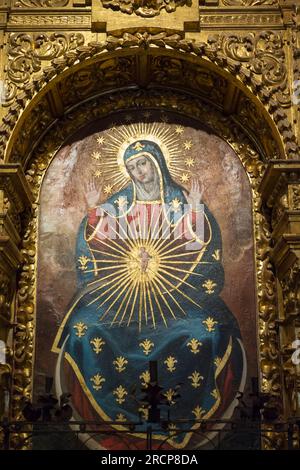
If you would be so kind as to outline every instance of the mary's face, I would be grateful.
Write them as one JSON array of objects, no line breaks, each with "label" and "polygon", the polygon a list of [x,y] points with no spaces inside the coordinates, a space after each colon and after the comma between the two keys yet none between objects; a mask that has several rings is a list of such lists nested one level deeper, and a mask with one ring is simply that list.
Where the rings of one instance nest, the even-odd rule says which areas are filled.
[{"label": "mary's face", "polygon": [[126,164],[126,168],[133,179],[141,183],[149,183],[154,181],[155,171],[154,166],[150,159],[145,156],[142,156],[135,158]]}]

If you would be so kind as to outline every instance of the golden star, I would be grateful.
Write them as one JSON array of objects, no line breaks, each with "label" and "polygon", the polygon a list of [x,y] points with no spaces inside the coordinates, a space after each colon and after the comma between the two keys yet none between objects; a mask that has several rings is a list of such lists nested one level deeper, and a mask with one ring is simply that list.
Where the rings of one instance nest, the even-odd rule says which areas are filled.
[{"label": "golden star", "polygon": [[92,154],[92,158],[96,160],[100,160],[101,158],[101,154],[98,152],[94,151]]},{"label": "golden star", "polygon": [[189,168],[194,166],[195,162],[194,158],[190,157],[186,159],[185,162],[186,166],[190,167]]},{"label": "golden star", "polygon": [[97,142],[99,145],[103,145],[105,140],[103,136],[97,138]]},{"label": "golden star", "polygon": [[180,178],[181,182],[184,183],[188,182],[190,178],[190,175],[187,173],[183,173],[181,177]]},{"label": "golden star", "polygon": [[176,133],[178,134],[182,134],[184,131],[184,127],[182,126],[177,126],[175,130]]},{"label": "golden star", "polygon": [[184,142],[184,146],[185,150],[190,150],[192,146],[193,145],[191,140],[187,141]]},{"label": "golden star", "polygon": [[105,185],[104,188],[104,193],[108,195],[111,194],[112,190],[112,188],[113,186],[109,184],[107,185]]},{"label": "golden star", "polygon": [[101,177],[102,173],[101,170],[97,170],[94,172],[94,176],[97,178]]}]

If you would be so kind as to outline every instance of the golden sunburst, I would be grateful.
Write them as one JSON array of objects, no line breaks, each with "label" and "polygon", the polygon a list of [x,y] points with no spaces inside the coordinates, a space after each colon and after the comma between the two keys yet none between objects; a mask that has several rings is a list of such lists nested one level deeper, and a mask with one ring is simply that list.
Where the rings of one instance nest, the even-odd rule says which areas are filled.
[{"label": "golden sunburst", "polygon": [[[196,287],[189,280],[190,276],[203,277],[203,274],[194,271],[195,267],[201,262],[201,249],[196,258],[192,259],[189,251],[184,249],[191,240],[182,240],[180,235],[175,236],[175,226],[165,239],[167,227],[163,230],[161,223],[162,208],[156,220],[148,224],[146,220],[139,219],[130,223],[125,219],[127,226],[126,230],[121,224],[118,228],[125,232],[120,235],[125,235],[127,229],[129,237],[123,238],[122,244],[115,239],[101,239],[101,230],[97,232],[100,238],[94,237],[94,244],[90,248],[94,255],[93,263],[98,266],[93,269],[84,271],[84,273],[93,272],[98,278],[88,284],[92,289],[90,293],[92,297],[88,305],[94,304],[103,311],[100,317],[101,321],[106,320],[110,313],[110,324],[129,324],[133,321],[137,322],[141,331],[143,324],[152,323],[155,329],[159,317],[167,327],[169,317],[175,319],[178,314],[187,315],[181,304],[187,301],[201,309],[200,304],[193,299],[186,291],[185,287],[197,291]],[[101,254],[105,255],[106,259],[97,259]],[[94,233],[95,226],[90,226]]]},{"label": "golden sunburst", "polygon": [[[180,136],[171,126],[166,123],[156,122],[141,122],[122,125],[114,125],[114,127],[107,130],[105,136],[97,136],[97,141],[101,148],[101,170],[106,184],[113,184],[116,191],[121,189],[129,182],[129,177],[123,159],[125,151],[129,145],[136,141],[143,140],[149,140],[158,144],[162,151],[171,175],[175,180],[180,178],[185,169],[184,161],[182,158],[182,145],[180,140]],[[97,152],[93,152],[94,158]]]}]

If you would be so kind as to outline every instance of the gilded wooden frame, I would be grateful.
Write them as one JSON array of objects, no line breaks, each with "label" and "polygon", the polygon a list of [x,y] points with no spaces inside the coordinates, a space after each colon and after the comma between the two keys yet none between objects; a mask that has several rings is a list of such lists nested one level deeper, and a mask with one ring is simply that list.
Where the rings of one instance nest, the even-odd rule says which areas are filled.
[{"label": "gilded wooden frame", "polygon": [[[164,33],[160,36],[136,33],[129,36],[109,37],[106,43],[93,43],[66,54],[43,71],[41,77],[27,86],[7,115],[5,123],[13,132],[4,131],[9,140],[2,139],[2,148],[5,152],[5,163],[0,170],[2,201],[2,227],[14,245],[10,250],[10,260],[1,263],[4,316],[7,322],[6,329],[14,328],[13,342],[7,354],[12,357],[2,372],[13,387],[11,414],[12,419],[21,419],[21,399],[31,397],[33,356],[34,356],[37,224],[39,192],[45,171],[58,149],[68,137],[90,119],[98,119],[118,110],[137,108],[152,108],[176,111],[187,116],[200,117],[204,110],[208,117],[207,121],[217,134],[229,143],[240,158],[251,183],[253,198],[253,217],[255,238],[259,352],[261,373],[261,390],[268,394],[281,413],[283,419],[292,414],[290,400],[298,384],[292,381],[296,374],[287,355],[286,374],[290,381],[286,386],[282,363],[281,328],[295,313],[299,284],[299,240],[294,235],[280,248],[284,228],[276,230],[286,212],[292,207],[294,219],[286,222],[291,234],[299,233],[298,203],[299,169],[295,161],[284,160],[287,150],[290,154],[297,151],[290,127],[282,123],[282,111],[276,125],[269,112],[258,101],[269,92],[269,106],[275,115],[280,107],[271,103],[275,93],[282,94],[282,88],[273,88],[267,83],[265,87],[257,82],[255,72],[249,74],[244,66],[232,63],[228,54],[221,57],[216,48],[211,50],[211,42],[205,46],[184,40],[181,36]],[[145,57],[171,57],[179,62],[206,65],[210,74],[217,73],[231,84],[232,98],[238,88],[257,111],[266,129],[267,140],[257,138],[251,130],[251,106],[247,111],[249,119],[246,133],[241,130],[247,120],[239,122],[237,115],[224,117],[224,110],[213,107],[213,97],[204,97],[187,85],[183,88],[153,86],[151,93],[140,86],[145,80]],[[132,67],[137,84],[123,83],[106,90],[92,89],[90,96],[82,97],[77,107],[73,98],[62,111],[54,90],[74,73],[84,71],[89,66],[114,59],[115,74],[122,58],[134,61],[138,56],[138,66]],[[273,433],[267,447],[285,447],[284,438]],[[12,443],[15,448],[22,447],[22,437],[15,437]],[[41,133],[33,124],[45,116]],[[16,235],[8,225],[9,220],[15,220]],[[47,116],[48,102],[52,108],[52,119]],[[267,164],[276,155],[278,163]],[[36,145],[33,152],[28,151],[33,141]],[[270,147],[270,135],[276,144]],[[291,289],[296,293],[290,301]],[[283,179],[280,167],[285,169]],[[299,410],[297,404],[294,414]]]}]

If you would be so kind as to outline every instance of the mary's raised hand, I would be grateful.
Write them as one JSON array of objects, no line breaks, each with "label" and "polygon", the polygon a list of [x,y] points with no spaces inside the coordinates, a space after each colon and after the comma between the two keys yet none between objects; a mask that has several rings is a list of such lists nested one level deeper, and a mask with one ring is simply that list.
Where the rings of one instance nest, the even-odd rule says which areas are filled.
[{"label": "mary's raised hand", "polygon": [[92,178],[91,180],[90,180],[86,183],[84,188],[85,192],[85,197],[88,208],[92,208],[96,206],[99,202],[101,194],[101,187],[96,187],[95,182]]},{"label": "mary's raised hand", "polygon": [[196,209],[199,204],[201,204],[202,195],[204,191],[203,187],[200,184],[198,180],[194,179],[191,184],[191,188],[189,192],[185,191],[184,192],[186,198],[188,203],[190,204],[192,209]]}]

